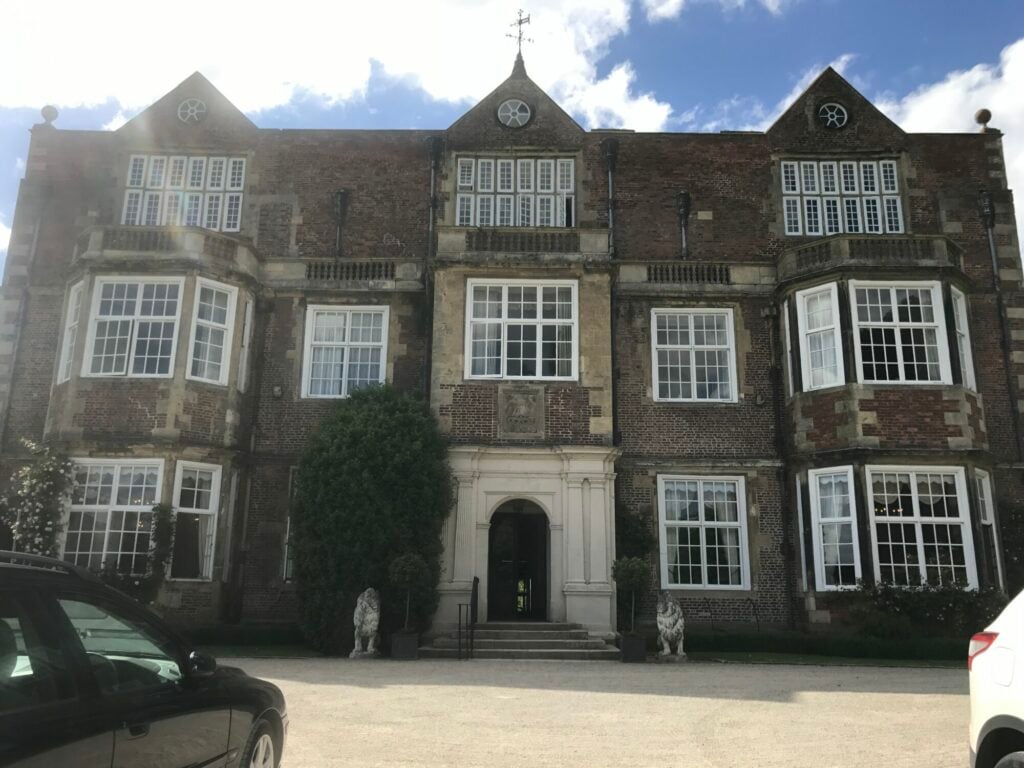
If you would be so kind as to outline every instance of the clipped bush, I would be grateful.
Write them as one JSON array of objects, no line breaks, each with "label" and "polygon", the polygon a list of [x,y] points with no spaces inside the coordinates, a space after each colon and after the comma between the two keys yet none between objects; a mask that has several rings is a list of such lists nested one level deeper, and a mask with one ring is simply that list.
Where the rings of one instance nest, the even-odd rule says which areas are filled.
[{"label": "clipped bush", "polygon": [[410,610],[411,598],[413,591],[430,583],[431,574],[428,565],[420,555],[415,553],[407,553],[393,560],[389,567],[389,576],[392,586],[405,590],[406,601],[405,606],[405,619],[402,630],[407,632],[410,628]]},{"label": "clipped bush", "polygon": [[899,587],[888,584],[870,585],[862,583],[857,589],[835,595],[829,604],[844,613],[843,622],[859,633],[879,639],[893,639],[911,637],[928,637],[967,638],[989,624],[1005,607],[1007,600],[1005,593],[993,588],[970,590],[960,584],[924,585],[913,587]]},{"label": "clipped bush", "polygon": [[643,558],[650,554],[654,548],[655,540],[651,527],[646,519],[638,515],[626,511],[620,510],[616,517],[616,551],[620,557]]},{"label": "clipped bush", "polygon": [[613,577],[619,590],[630,595],[630,632],[635,634],[636,593],[646,590],[651,580],[650,566],[645,558],[635,557],[624,557],[616,560],[613,565]]},{"label": "clipped bush", "polygon": [[[426,403],[387,386],[359,390],[338,404],[311,438],[297,471],[293,514],[294,528],[295,575],[300,599],[302,628],[309,644],[326,653],[342,653],[351,648],[351,617],[357,596],[370,585],[380,590],[382,603],[381,634],[386,637],[403,624],[402,607],[408,596],[411,607],[410,624],[425,625],[437,607],[441,526],[451,507],[452,495],[446,443]],[[430,577],[410,590],[393,585],[388,566],[398,553],[418,554],[427,566]]]}]

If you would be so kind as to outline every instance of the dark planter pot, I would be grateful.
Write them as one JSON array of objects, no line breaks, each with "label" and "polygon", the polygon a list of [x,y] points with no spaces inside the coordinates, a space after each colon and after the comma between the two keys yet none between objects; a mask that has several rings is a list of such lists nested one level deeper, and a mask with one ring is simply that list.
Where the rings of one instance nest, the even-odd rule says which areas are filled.
[{"label": "dark planter pot", "polygon": [[395,633],[391,639],[391,658],[401,660],[414,660],[418,659],[419,635],[415,633]]},{"label": "dark planter pot", "polygon": [[646,639],[641,635],[622,634],[620,638],[621,661],[625,663],[644,663],[646,660]]}]

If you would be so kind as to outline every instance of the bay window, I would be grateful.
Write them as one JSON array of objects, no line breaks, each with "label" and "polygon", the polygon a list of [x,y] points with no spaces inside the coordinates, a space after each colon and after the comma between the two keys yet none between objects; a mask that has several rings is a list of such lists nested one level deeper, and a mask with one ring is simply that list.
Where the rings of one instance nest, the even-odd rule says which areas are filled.
[{"label": "bay window", "polygon": [[212,576],[213,557],[221,481],[221,470],[219,466],[181,461],[177,463],[174,489],[175,525],[174,542],[169,576],[174,579],[209,580]]},{"label": "bay window", "polygon": [[465,369],[466,378],[574,380],[577,376],[578,332],[577,283],[571,280],[521,280],[517,281],[469,280],[467,286]]},{"label": "bay window", "polygon": [[964,469],[957,467],[868,466],[868,500],[876,579],[882,582],[906,586],[959,583],[974,589],[978,586],[973,541],[968,509]]},{"label": "bay window", "polygon": [[743,477],[679,476],[658,476],[661,581],[664,587],[681,587],[699,589],[745,590],[750,588],[750,581],[746,515],[745,485]]},{"label": "bay window", "polygon": [[807,391],[842,384],[845,379],[840,330],[837,284],[831,284],[801,291],[796,294],[803,389]]},{"label": "bay window", "polygon": [[853,470],[851,466],[809,470],[808,479],[810,494],[816,588],[823,591],[855,587],[861,576],[861,568],[856,521],[856,505],[853,486]]},{"label": "bay window", "polygon": [[200,278],[197,282],[190,346],[190,359],[187,378],[222,385],[226,384],[228,379],[231,345],[237,292],[236,288]]},{"label": "bay window", "polygon": [[81,308],[81,301],[83,290],[83,283],[79,282],[70,289],[65,310],[65,323],[61,346],[61,351],[58,366],[58,382],[61,383],[69,380],[71,375],[74,352],[78,336],[78,331]]},{"label": "bay window", "polygon": [[170,377],[173,373],[173,363],[176,346],[183,278],[132,278],[97,278],[94,292],[86,353],[84,357],[82,376]]}]

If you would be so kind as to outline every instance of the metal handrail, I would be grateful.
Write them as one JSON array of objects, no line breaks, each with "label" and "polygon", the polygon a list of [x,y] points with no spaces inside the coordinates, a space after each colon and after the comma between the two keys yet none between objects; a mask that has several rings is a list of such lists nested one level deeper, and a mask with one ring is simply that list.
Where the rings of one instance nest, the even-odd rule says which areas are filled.
[{"label": "metal handrail", "polygon": [[[458,608],[458,656],[460,660],[464,658],[469,659],[473,658],[475,647],[475,629],[478,618],[479,578],[474,576],[469,603],[459,603]],[[463,655],[464,642],[464,632],[466,636],[465,648],[467,652]]]}]

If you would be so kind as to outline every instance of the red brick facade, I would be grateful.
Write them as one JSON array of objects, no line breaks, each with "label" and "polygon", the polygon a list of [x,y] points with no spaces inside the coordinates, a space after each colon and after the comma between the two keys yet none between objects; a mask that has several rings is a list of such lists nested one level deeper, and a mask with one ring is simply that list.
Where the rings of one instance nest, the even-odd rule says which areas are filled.
[{"label": "red brick facade", "polygon": [[[821,617],[814,571],[808,469],[853,466],[861,562],[865,578],[875,578],[865,474],[870,466],[957,467],[970,482],[977,468],[991,473],[996,499],[994,524],[983,523],[975,490],[966,495],[979,585],[999,583],[989,540],[999,531],[1010,586],[1024,581],[1024,565],[1010,549],[1023,530],[1019,387],[1024,386],[1024,300],[1011,193],[1007,188],[999,133],[906,135],[830,69],[765,133],[661,134],[583,130],[518,68],[511,77],[446,131],[261,130],[196,74],[117,132],[81,132],[36,125],[20,192],[1,298],[0,425],[5,469],[25,459],[21,438],[53,442],[76,458],[164,458],[163,498],[171,498],[175,461],[208,461],[224,468],[211,579],[204,583],[170,582],[161,601],[184,621],[290,621],[296,609],[294,586],[284,579],[289,477],[309,436],[334,403],[302,396],[308,305],[388,307],[386,381],[429,398],[453,445],[603,446],[616,451],[615,514],[639,516],[659,543],[649,560],[660,581],[665,534],[659,521],[658,477],[743,477],[749,590],[675,589],[694,621],[795,623]],[[542,392],[542,430],[519,438],[502,429],[501,382],[465,376],[467,279],[575,280],[579,287],[579,372],[573,381],[526,382]],[[859,382],[848,284],[856,280],[940,283],[950,375],[945,383],[907,386]],[[239,232],[157,226],[152,240],[124,240],[121,216],[129,158],[134,154],[245,157],[247,167]],[[105,275],[182,277],[177,346],[169,378],[81,376],[95,280]],[[782,161],[892,159],[898,168],[904,232],[891,235],[794,236],[785,234]],[[570,157],[575,163],[575,228],[491,233],[456,225],[457,156]],[[697,308],[731,311],[734,396],[723,402],[668,402],[657,399],[651,335],[652,311]],[[238,290],[226,386],[187,378],[195,289],[202,277]],[[803,384],[797,291],[833,283],[838,285],[843,382],[813,390]],[[968,387],[956,356],[949,290],[964,292],[977,386]],[[70,381],[56,378],[70,286],[86,284]],[[519,131],[499,125],[494,110],[510,96],[531,104],[532,121]],[[204,98],[210,116],[196,126],[179,122],[174,110],[185,95]],[[850,122],[840,130],[826,130],[816,115],[826,101],[846,105]],[[245,392],[239,390],[244,306],[254,305]],[[977,198],[982,188],[992,195],[994,256]],[[691,203],[685,219],[679,214],[683,191]],[[653,613],[653,590],[643,612]]]}]

